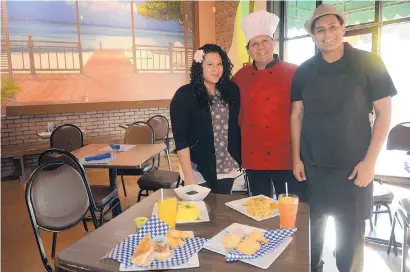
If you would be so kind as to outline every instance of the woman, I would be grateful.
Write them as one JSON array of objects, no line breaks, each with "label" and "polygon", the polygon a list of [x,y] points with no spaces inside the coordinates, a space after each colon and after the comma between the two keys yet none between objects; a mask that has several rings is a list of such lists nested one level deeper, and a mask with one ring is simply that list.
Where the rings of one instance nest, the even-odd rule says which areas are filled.
[{"label": "woman", "polygon": [[170,112],[174,139],[185,185],[198,184],[211,188],[214,193],[230,193],[234,178],[226,178],[240,175],[237,171],[240,166],[240,132],[238,124],[238,117],[240,104],[239,89],[231,79],[232,64],[224,51],[218,46],[214,44],[207,44],[196,50],[191,70],[190,83],[179,88],[173,97],[170,107]]}]

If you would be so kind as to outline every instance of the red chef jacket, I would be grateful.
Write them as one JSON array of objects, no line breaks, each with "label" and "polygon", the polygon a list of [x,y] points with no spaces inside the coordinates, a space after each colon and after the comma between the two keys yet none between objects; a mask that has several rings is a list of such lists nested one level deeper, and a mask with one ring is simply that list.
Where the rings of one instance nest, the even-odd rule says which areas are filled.
[{"label": "red chef jacket", "polygon": [[264,70],[257,70],[252,65],[246,66],[239,70],[235,75],[234,80],[240,89],[240,102],[239,125],[241,129],[242,145],[242,165],[244,169],[261,170],[292,170],[292,165],[290,131],[290,125],[291,103],[290,95],[291,83],[298,66],[279,61],[274,65]]}]

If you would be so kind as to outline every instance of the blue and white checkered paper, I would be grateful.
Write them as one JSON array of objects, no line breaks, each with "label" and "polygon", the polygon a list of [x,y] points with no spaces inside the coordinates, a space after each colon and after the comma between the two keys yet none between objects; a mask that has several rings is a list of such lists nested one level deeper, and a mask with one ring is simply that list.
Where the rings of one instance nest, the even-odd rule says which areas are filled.
[{"label": "blue and white checkered paper", "polygon": [[[113,259],[121,263],[127,268],[134,264],[131,263],[131,258],[139,242],[143,239],[146,234],[150,233],[151,237],[165,236],[168,229],[170,229],[170,226],[161,221],[153,215],[148,222],[144,224],[137,234],[131,235],[117,245],[105,256],[101,259],[108,258]],[[179,247],[176,249],[172,249],[173,252],[173,256],[170,260],[160,261],[155,260],[148,268],[154,268],[161,269],[168,268],[186,263],[191,257],[199,251],[208,240],[204,238],[195,237],[186,239],[183,247]]]},{"label": "blue and white checkered paper", "polygon": [[[111,157],[109,158],[107,158],[99,160],[85,161],[85,158],[82,158],[80,161],[80,162],[82,165],[103,164],[107,164],[113,160],[114,158],[115,160],[116,155],[112,153],[111,152]],[[96,155],[91,155],[94,156]]]},{"label": "blue and white checkered paper", "polygon": [[296,227],[291,229],[282,229],[270,231],[266,231],[263,233],[265,238],[268,240],[268,244],[261,243],[261,247],[255,254],[249,255],[243,254],[236,250],[230,250],[225,257],[225,261],[229,262],[248,259],[256,259],[262,257],[267,253],[271,251],[277,247],[286,240],[290,236],[297,231]]}]

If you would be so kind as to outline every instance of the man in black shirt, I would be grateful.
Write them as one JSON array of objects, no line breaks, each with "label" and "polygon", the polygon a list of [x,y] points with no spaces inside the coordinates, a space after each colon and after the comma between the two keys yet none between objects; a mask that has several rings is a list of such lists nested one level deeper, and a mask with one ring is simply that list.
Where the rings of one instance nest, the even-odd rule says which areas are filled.
[{"label": "man in black shirt", "polygon": [[[381,59],[377,55],[353,48],[343,40],[347,18],[345,14],[339,12],[331,5],[321,5],[314,12],[312,18],[305,23],[305,29],[309,33],[321,52],[301,65],[294,77],[291,91],[292,105],[291,126],[293,173],[300,182],[307,180],[308,186],[308,200],[311,211],[311,261],[312,271],[321,271],[323,263],[321,260],[327,216],[334,215],[336,230],[336,263],[339,271],[362,271],[363,261],[365,221],[372,215],[372,203],[373,179],[376,160],[388,133],[391,116],[391,97],[396,94],[394,85]],[[372,109],[377,113],[373,128],[369,119]]]}]

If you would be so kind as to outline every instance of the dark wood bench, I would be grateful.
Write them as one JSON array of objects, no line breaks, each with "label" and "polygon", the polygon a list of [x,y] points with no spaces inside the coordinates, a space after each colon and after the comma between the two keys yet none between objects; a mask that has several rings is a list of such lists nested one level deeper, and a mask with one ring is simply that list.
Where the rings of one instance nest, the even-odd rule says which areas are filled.
[{"label": "dark wood bench", "polygon": [[[41,153],[50,148],[49,142],[45,143],[39,143],[33,144],[19,145],[7,147],[1,149],[1,158],[12,158],[15,160],[19,160],[21,171],[20,180],[24,180],[26,179],[25,175],[24,156],[36,155]],[[94,137],[87,137],[85,134],[84,142],[84,146],[93,143],[123,143],[123,135],[100,136]]]}]

